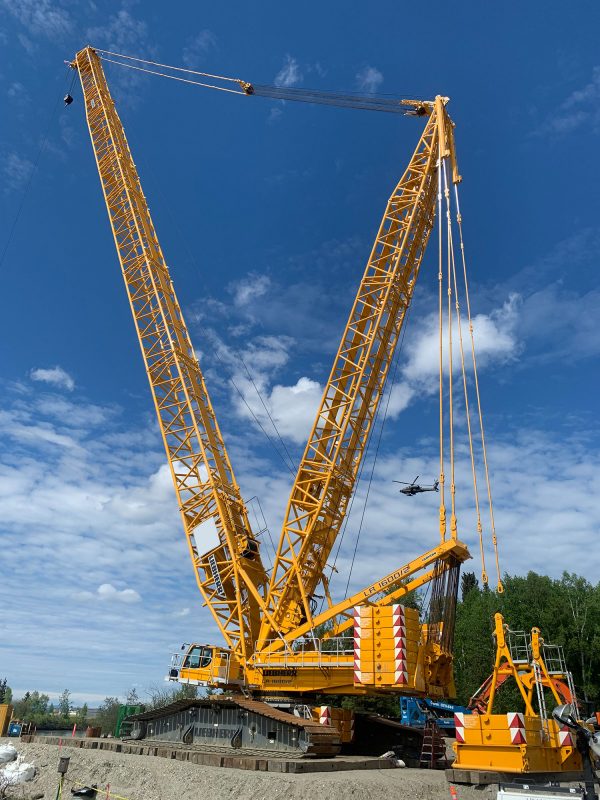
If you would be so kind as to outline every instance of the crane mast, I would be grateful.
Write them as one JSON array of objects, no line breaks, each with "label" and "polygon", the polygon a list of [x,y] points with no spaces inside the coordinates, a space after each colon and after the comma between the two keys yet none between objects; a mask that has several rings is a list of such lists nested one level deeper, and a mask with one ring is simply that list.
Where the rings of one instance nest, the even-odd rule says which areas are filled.
[{"label": "crane mast", "polygon": [[[84,95],[86,116],[103,192],[167,456],[199,589],[236,658],[243,663],[250,654],[258,635],[261,617],[260,601],[268,580],[260,557],[259,543],[252,532],[246,508],[240,493],[162,251],[153,224],[137,171],[98,56],[90,46],[77,53],[72,66],[78,71]],[[206,553],[202,551],[201,525],[212,520],[218,534],[219,544]]]},{"label": "crane mast", "polygon": [[409,164],[388,202],[324,392],[319,410],[293,485],[272,574],[267,604],[277,628],[268,618],[263,621],[258,649],[276,635],[285,634],[301,626],[312,627],[312,596],[323,575],[327,560],[345,517],[393,357],[413,294],[423,256],[434,221],[437,184],[437,167],[446,156],[452,159],[454,177],[458,179],[454,154],[453,129],[445,108],[445,99],[439,97],[432,103],[414,103],[417,114],[428,115],[427,124]]}]

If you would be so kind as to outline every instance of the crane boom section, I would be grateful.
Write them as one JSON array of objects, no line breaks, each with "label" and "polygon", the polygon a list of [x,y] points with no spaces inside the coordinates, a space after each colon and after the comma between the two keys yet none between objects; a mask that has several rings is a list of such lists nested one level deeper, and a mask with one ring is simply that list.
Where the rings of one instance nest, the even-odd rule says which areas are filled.
[{"label": "crane boom section", "polygon": [[426,126],[408,167],[389,200],[352,309],[290,497],[266,602],[280,630],[274,632],[268,621],[263,622],[258,648],[275,634],[284,635],[312,620],[311,600],[345,516],[394,353],[412,296],[422,259],[434,221],[439,132],[438,109],[445,115],[443,104],[432,104]]},{"label": "crane boom section", "polygon": [[[78,70],[83,90],[87,120],[108,213],[159,422],[197,581],[202,594],[231,649],[241,661],[249,655],[259,630],[260,614],[256,587],[266,587],[267,577],[260,558],[259,545],[252,533],[246,509],[237,485],[204,381],[157,237],[135,165],[97,54],[89,47],[77,53],[73,66]],[[207,553],[202,552],[200,525],[211,520],[216,528],[219,544]],[[247,587],[252,581],[254,593]]]}]

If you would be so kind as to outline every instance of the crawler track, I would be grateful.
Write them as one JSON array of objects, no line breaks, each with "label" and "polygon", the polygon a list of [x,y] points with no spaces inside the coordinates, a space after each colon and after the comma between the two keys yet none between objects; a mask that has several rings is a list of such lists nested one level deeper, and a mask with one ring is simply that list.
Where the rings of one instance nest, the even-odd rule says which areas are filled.
[{"label": "crawler track", "polygon": [[341,742],[338,731],[321,725],[313,720],[304,719],[276,709],[261,701],[248,698],[241,695],[177,701],[169,706],[128,717],[134,723],[131,738],[138,741],[178,743],[189,745],[218,747],[233,751],[303,756],[333,757],[340,752]]}]

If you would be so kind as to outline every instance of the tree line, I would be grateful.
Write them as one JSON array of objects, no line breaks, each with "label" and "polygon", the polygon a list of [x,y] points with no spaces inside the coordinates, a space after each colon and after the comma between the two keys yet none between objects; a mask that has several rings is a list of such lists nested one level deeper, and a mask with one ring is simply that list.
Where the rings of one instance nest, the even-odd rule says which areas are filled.
[{"label": "tree line", "polygon": [[[559,580],[530,571],[525,577],[505,575],[503,579],[504,593],[500,594],[485,587],[481,589],[474,573],[466,572],[461,577],[461,598],[457,607],[454,659],[458,701],[465,704],[493,669],[495,646],[493,638],[493,615],[500,611],[510,629],[529,632],[534,627],[540,628],[542,637],[547,643],[562,645],[567,667],[572,672],[578,699],[593,709],[600,709],[600,581],[596,586],[583,577],[565,571]],[[508,688],[498,693],[499,710],[515,710],[516,698]],[[504,709],[511,702],[514,707]]]},{"label": "tree line", "polygon": [[56,704],[50,701],[49,695],[36,691],[26,691],[22,698],[13,701],[13,692],[8,685],[7,679],[3,677],[0,681],[0,703],[13,704],[13,718],[33,723],[36,727],[44,729],[62,729],[71,727],[75,724],[82,726],[86,724],[88,713],[88,707],[85,703],[76,709],[71,700],[70,690],[65,689],[58,699]]}]

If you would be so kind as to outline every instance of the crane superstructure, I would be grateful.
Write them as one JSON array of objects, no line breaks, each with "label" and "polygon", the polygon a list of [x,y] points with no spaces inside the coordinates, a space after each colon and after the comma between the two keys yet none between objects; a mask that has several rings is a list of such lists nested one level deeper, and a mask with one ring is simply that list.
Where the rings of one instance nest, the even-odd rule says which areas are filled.
[{"label": "crane superstructure", "polygon": [[[447,113],[447,98],[402,101],[409,113],[425,120],[425,127],[408,166],[389,199],[291,491],[275,561],[269,573],[261,561],[260,538],[253,533],[160,245],[129,147],[96,50],[86,46],[71,62],[81,79],[87,120],[109,217],[154,402],[199,589],[228,646],[190,645],[171,667],[170,679],[244,692],[220,704],[232,713],[231,742],[256,743],[262,729],[282,713],[255,699],[279,695],[305,703],[317,694],[407,693],[445,698],[453,695],[452,654],[454,619],[460,564],[471,555],[457,534],[452,466],[448,527],[445,500],[443,462],[440,467],[439,541],[427,551],[339,603],[332,602],[325,572],[328,558],[345,519],[426,248],[443,193],[459,181],[454,142],[454,126]],[[173,711],[177,724],[167,714],[141,717],[139,723],[159,737],[175,726],[182,738],[200,736],[216,706],[193,700]],[[307,720],[291,722],[278,718],[289,749],[336,749],[331,736],[324,745]],[[421,624],[417,610],[401,606],[402,597],[429,582],[432,587],[428,618]],[[220,543],[204,553],[202,543],[203,524],[213,520]],[[320,583],[329,602],[326,609],[316,612],[315,595]],[[271,731],[265,729],[263,739],[271,744]],[[327,629],[319,639],[315,631],[320,625]],[[448,284],[448,313],[453,294]],[[440,260],[440,315],[442,307]]]}]

